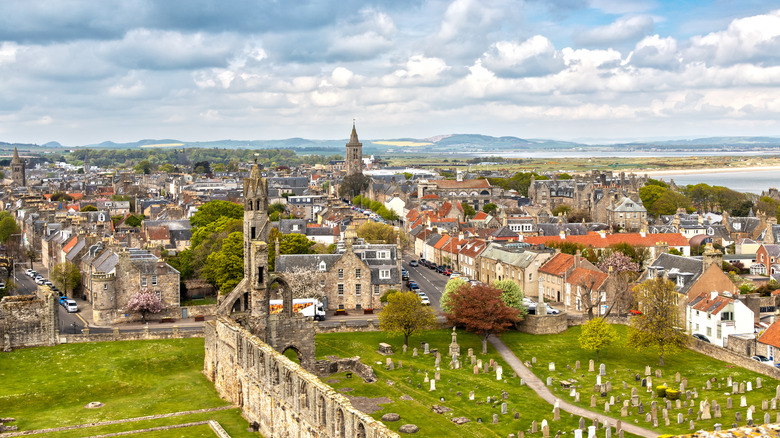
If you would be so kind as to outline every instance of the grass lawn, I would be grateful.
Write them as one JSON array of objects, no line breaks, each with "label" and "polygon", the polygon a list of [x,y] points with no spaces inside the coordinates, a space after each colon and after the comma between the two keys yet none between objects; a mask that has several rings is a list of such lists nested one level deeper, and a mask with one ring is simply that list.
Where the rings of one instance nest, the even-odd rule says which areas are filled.
[{"label": "grass lawn", "polygon": [[182,307],[187,306],[195,306],[208,305],[217,304],[217,298],[214,296],[210,297],[192,299],[189,299],[181,302],[180,304]]},{"label": "grass lawn", "polygon": [[[612,384],[612,395],[630,399],[631,388],[635,387],[647,413],[653,400],[659,402],[658,414],[659,428],[652,429],[652,423],[645,422],[644,414],[638,415],[637,408],[629,407],[630,416],[623,419],[661,433],[689,433],[689,420],[696,420],[700,402],[716,400],[722,409],[722,418],[695,421],[696,429],[713,430],[714,423],[721,423],[725,428],[730,428],[735,419],[735,412],[741,412],[742,418],[741,427],[746,424],[746,407],[740,408],[740,395],[746,395],[747,405],[756,407],[753,417],[756,422],[763,422],[765,412],[762,408],[762,400],[770,400],[775,396],[776,380],[688,350],[672,355],[665,355],[665,366],[660,368],[657,349],[638,351],[625,344],[627,327],[620,325],[614,325],[619,337],[618,342],[600,353],[600,362],[606,364],[606,376],[602,383],[609,379]],[[605,402],[609,399],[597,396],[597,408],[590,408],[590,399],[593,394],[599,367],[599,361],[595,365],[596,372],[588,373],[588,363],[591,358],[595,361],[595,353],[581,349],[578,340],[581,327],[571,327],[566,332],[556,335],[532,335],[516,332],[505,333],[502,337],[503,341],[524,362],[531,361],[534,356],[538,362],[531,370],[544,381],[549,376],[555,380],[576,378],[580,386],[581,406],[603,414]],[[676,410],[674,401],[669,412],[670,426],[665,426],[661,413],[663,399],[652,397],[633,376],[637,373],[644,379],[646,364],[652,367],[652,382],[654,387],[665,383],[668,387],[678,389],[679,385],[675,380],[675,373],[680,372],[681,376],[687,378],[689,390],[697,389],[698,399],[694,399],[693,415],[688,415],[688,406]],[[752,381],[753,391],[732,396],[733,409],[726,409],[726,403],[732,388],[727,387],[726,379],[730,374],[735,382]],[[574,403],[574,398],[555,382],[550,389],[555,393],[559,393],[561,399]],[[620,403],[611,408],[611,416],[620,418]],[[685,422],[679,426],[676,421],[678,412],[683,412]],[[756,389],[756,377],[763,379],[763,389]],[[706,380],[716,378],[710,390],[705,389]],[[778,410],[772,411],[770,406],[771,422],[775,421]],[[583,367],[575,372],[573,368],[578,359]],[[555,362],[556,371],[548,371],[549,362]],[[655,369],[662,369],[662,378],[655,378]],[[628,390],[623,390],[624,380],[628,385]],[[571,366],[572,370],[567,370],[567,364]]]},{"label": "grass lawn", "polygon": [[[213,386],[202,373],[204,353],[203,339],[189,339],[72,344],[24,349],[0,354],[0,411],[4,417],[14,417],[19,430],[43,429],[230,405],[220,398]],[[92,428],[88,434],[95,434],[212,419],[219,421],[232,436],[259,436],[245,431],[248,425],[237,409]],[[50,436],[84,436],[84,430],[47,435]],[[84,405],[94,401],[104,403],[103,408],[87,409]],[[183,428],[181,436],[188,436]]]},{"label": "grass lawn", "polygon": [[[479,359],[486,363],[492,358],[502,366],[505,383],[496,379],[496,372],[474,375],[470,364],[463,369],[451,370],[449,366],[450,358],[448,354],[452,332],[441,329],[410,338],[410,347],[405,354],[402,349],[403,337],[379,332],[319,334],[316,338],[318,358],[333,355],[344,357],[360,356],[363,364],[371,364],[378,378],[377,383],[367,384],[358,378],[346,379],[344,373],[325,378],[325,382],[339,380],[330,385],[337,389],[348,387],[354,389],[344,395],[375,398],[386,397],[393,400],[371,416],[379,420],[386,412],[400,413],[401,421],[384,423],[395,432],[403,424],[416,424],[421,430],[414,436],[431,437],[505,437],[522,429],[526,436],[542,436],[540,425],[537,434],[530,434],[531,421],[535,420],[540,424],[544,418],[549,422],[551,437],[559,430],[569,431],[577,427],[579,419],[561,411],[561,421],[552,421],[552,407],[526,386],[520,386],[520,377],[512,377],[514,373],[490,344],[487,355],[481,355],[481,343],[478,337],[464,332],[457,334],[462,356],[466,357],[468,348],[472,348]],[[436,391],[429,391],[431,385],[424,383],[425,369],[432,380],[435,371],[433,355],[423,355],[420,341],[425,341],[442,353],[441,380],[436,383]],[[376,352],[379,342],[389,343],[395,352],[394,356],[383,356]],[[397,366],[399,360],[403,362],[403,368],[389,371],[384,366],[387,357],[391,358]],[[434,403],[452,408],[452,412],[437,414],[430,410]],[[471,422],[458,426],[449,419],[462,416],[469,418]],[[508,404],[508,414],[500,415],[500,406],[502,401]],[[487,396],[498,397],[498,403],[486,404]],[[492,424],[493,413],[499,414],[499,424]],[[413,358],[411,349],[418,346],[419,356]],[[410,401],[399,399],[404,394],[413,397]],[[502,400],[502,390],[508,393],[508,400]],[[469,401],[469,393],[474,390],[475,400]],[[514,420],[514,411],[519,412],[520,420]],[[482,418],[483,424],[477,424],[477,418]],[[414,371],[408,371],[411,365]]]}]

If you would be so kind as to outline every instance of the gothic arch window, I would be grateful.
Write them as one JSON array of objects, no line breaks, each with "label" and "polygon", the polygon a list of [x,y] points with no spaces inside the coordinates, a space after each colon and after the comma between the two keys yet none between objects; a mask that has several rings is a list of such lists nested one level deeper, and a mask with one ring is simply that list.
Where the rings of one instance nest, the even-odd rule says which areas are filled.
[{"label": "gothic arch window", "polygon": [[309,403],[308,385],[307,385],[306,381],[302,381],[300,385],[299,391],[300,401],[300,407],[308,410],[310,406]]},{"label": "gothic arch window", "polygon": [[345,418],[343,410],[340,407],[337,412],[336,425],[336,436],[340,438],[346,438],[346,431]]},{"label": "gothic arch window", "polygon": [[319,418],[320,425],[324,426],[326,424],[327,414],[327,406],[326,402],[325,397],[321,395],[319,398],[319,404],[318,408]]},{"label": "gothic arch window", "polygon": [[251,200],[250,199],[247,203],[248,209],[250,211],[254,210],[253,209],[253,204]]},{"label": "gothic arch window", "polygon": [[284,392],[285,396],[290,397],[292,396],[293,392],[293,386],[292,373],[288,371],[285,373]]},{"label": "gothic arch window", "polygon": [[490,195],[490,192],[486,190],[482,190],[480,194],[484,196],[489,195]]},{"label": "gothic arch window", "polygon": [[358,425],[357,431],[356,438],[366,438],[366,432],[364,424],[361,421]]},{"label": "gothic arch window", "polygon": [[256,202],[256,209],[257,211],[261,211],[261,200],[258,199]]}]

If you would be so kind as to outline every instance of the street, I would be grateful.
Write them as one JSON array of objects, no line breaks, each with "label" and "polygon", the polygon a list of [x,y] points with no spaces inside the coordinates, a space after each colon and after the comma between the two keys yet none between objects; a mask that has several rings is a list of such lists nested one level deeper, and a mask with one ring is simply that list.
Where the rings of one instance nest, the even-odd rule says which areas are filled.
[{"label": "street", "polygon": [[413,267],[409,266],[409,262],[413,258],[406,258],[402,264],[402,268],[408,270],[410,280],[416,282],[420,288],[429,298],[432,306],[435,310],[440,311],[440,301],[449,277],[423,266]]}]

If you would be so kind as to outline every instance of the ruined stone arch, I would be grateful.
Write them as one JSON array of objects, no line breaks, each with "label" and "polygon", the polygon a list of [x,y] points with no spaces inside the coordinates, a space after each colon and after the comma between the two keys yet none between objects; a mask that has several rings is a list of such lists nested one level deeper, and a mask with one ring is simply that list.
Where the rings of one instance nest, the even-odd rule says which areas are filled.
[{"label": "ruined stone arch", "polygon": [[339,408],[336,414],[336,436],[340,438],[346,438],[346,432],[345,417],[343,409]]},{"label": "ruined stone arch", "polygon": [[299,387],[299,396],[300,408],[308,410],[310,407],[308,388],[308,385],[306,381],[302,380]]},{"label": "ruined stone arch", "polygon": [[327,418],[327,405],[326,400],[324,396],[320,394],[319,398],[318,407],[318,413],[319,421],[320,425],[325,426]]},{"label": "ruined stone arch", "polygon": [[[292,292],[288,283],[284,277],[279,275],[274,275],[268,285],[269,292],[273,284],[278,284],[282,298],[283,302],[283,308],[282,312],[284,316],[291,317],[293,316],[293,308],[292,303],[293,301]],[[296,351],[299,352],[299,349],[296,348]]]},{"label": "ruined stone arch", "polygon": [[284,374],[285,374],[283,390],[285,397],[291,398],[294,392],[293,376],[292,371],[286,370]]},{"label": "ruined stone arch", "polygon": [[366,432],[364,424],[361,422],[359,422],[358,425],[357,429],[356,438],[366,438]]}]

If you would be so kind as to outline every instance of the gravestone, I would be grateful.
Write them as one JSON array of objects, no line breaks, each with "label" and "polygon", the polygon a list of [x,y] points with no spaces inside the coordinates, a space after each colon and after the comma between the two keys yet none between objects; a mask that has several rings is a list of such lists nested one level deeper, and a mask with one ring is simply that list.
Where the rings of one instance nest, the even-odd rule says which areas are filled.
[{"label": "gravestone", "polygon": [[705,400],[702,406],[702,412],[701,416],[702,420],[709,420],[711,419],[710,404]]},{"label": "gravestone", "polygon": [[739,387],[739,393],[741,394],[745,393],[745,382],[740,382]]},{"label": "gravestone", "polygon": [[452,336],[452,341],[449,347],[449,355],[452,356],[456,356],[460,354],[460,348],[457,342],[457,336],[456,329],[457,328],[453,327]]},{"label": "gravestone", "polygon": [[655,377],[657,378],[661,378],[662,376],[662,371],[660,369],[656,369],[655,372]]},{"label": "gravestone", "polygon": [[498,422],[498,414],[493,414],[493,424],[497,424]]},{"label": "gravestone", "polygon": [[473,374],[475,375],[479,374],[479,367],[475,365],[473,368]]},{"label": "gravestone", "polygon": [[428,373],[426,370],[424,381],[424,383],[428,383],[430,379],[429,378]]},{"label": "gravestone", "polygon": [[[590,372],[594,372],[595,370],[594,365],[594,361],[591,359],[589,362],[589,367],[588,371]],[[780,389],[780,386],[779,387]]]},{"label": "gravestone", "polygon": [[549,426],[546,424],[545,423],[542,427],[542,434],[543,438],[548,438],[549,436]]},{"label": "gravestone", "polygon": [[580,394],[579,392],[575,392],[575,399],[574,401],[578,403],[579,401],[580,403]]},{"label": "gravestone", "polygon": [[733,408],[733,404],[732,399],[733,398],[729,397],[727,399],[727,404],[726,408],[728,409],[732,409]]},{"label": "gravestone", "polygon": [[416,347],[413,350],[412,356],[414,357],[418,357],[418,351]]},{"label": "gravestone", "polygon": [[645,376],[647,376],[651,375],[651,367],[648,365],[647,364],[645,371]]},{"label": "gravestone", "polygon": [[722,417],[720,405],[714,405],[714,418],[720,418]]},{"label": "gravestone", "polygon": [[734,382],[732,386],[732,394],[739,394],[739,384],[736,382]]},{"label": "gravestone", "polygon": [[751,392],[753,388],[752,387],[752,382],[748,381],[746,385],[746,391]]},{"label": "gravestone", "polygon": [[678,413],[677,418],[677,424],[682,424],[684,420],[683,414],[682,413]]},{"label": "gravestone", "polygon": [[690,430],[695,430],[695,425],[693,420],[690,420],[689,427]]},{"label": "gravestone", "polygon": [[547,377],[546,382],[547,386],[550,386],[552,383],[552,377]]},{"label": "gravestone", "polygon": [[436,380],[430,380],[430,390],[428,391],[434,391],[436,388],[436,384],[435,386]]},{"label": "gravestone", "polygon": [[605,402],[604,407],[604,411],[605,413],[609,413],[610,411],[610,406],[609,402]]},{"label": "gravestone", "polygon": [[769,413],[767,411],[764,415],[764,417],[763,424],[767,424],[770,423],[771,417]]},{"label": "gravestone", "polygon": [[575,363],[575,368],[573,369],[578,370],[580,367],[580,362],[578,359]]},{"label": "gravestone", "polygon": [[626,417],[628,415],[628,411],[627,407],[623,406],[621,409],[621,417]]},{"label": "gravestone", "polygon": [[747,405],[746,397],[745,396],[741,396],[740,401],[740,407],[746,407]]},{"label": "gravestone", "polygon": [[627,384],[624,380],[622,383],[623,383],[623,390],[627,390],[628,389]]},{"label": "gravestone", "polygon": [[765,411],[768,409],[769,405],[768,401],[765,399],[763,400],[762,401],[762,410]]},{"label": "gravestone", "polygon": [[607,381],[606,386],[605,384],[606,388],[605,390],[608,392],[611,392],[612,390],[612,388],[611,381]]},{"label": "gravestone", "polygon": [[589,426],[588,429],[588,438],[596,438],[596,426]]},{"label": "gravestone", "polygon": [[741,412],[737,411],[736,413],[735,411],[735,421],[738,423],[742,422],[741,421]]},{"label": "gravestone", "polygon": [[681,400],[677,399],[675,402],[675,407],[676,409],[680,409],[682,405],[682,404]]},{"label": "gravestone", "polygon": [[652,420],[652,415],[650,413],[646,413],[645,416],[645,422],[651,422]]},{"label": "gravestone", "polygon": [[675,381],[676,383],[680,383],[681,379],[680,373],[678,371],[675,375]]},{"label": "gravestone", "polygon": [[762,379],[761,377],[757,377],[756,380],[756,388],[758,389],[762,388]]},{"label": "gravestone", "polygon": [[502,373],[503,371],[501,366],[498,366],[496,369],[496,380],[502,380]]},{"label": "gravestone", "polygon": [[774,399],[771,399],[770,405],[772,410],[776,410],[777,408],[777,399],[773,398]]},{"label": "gravestone", "polygon": [[436,370],[434,378],[434,380],[441,380],[440,373],[440,371],[438,370]]},{"label": "gravestone", "polygon": [[550,362],[548,365],[548,371],[555,371],[555,364],[554,362]]},{"label": "gravestone", "polygon": [[428,343],[424,343],[424,354],[430,354],[429,345]]},{"label": "gravestone", "polygon": [[574,438],[583,438],[582,435],[582,430],[580,429],[576,429],[572,432],[574,433]]},{"label": "gravestone", "polygon": [[538,432],[538,428],[537,421],[535,420],[533,420],[531,424],[531,433],[536,433]]},{"label": "gravestone", "polygon": [[638,412],[639,414],[643,414],[644,412],[644,406],[642,402],[640,402],[638,406]]},{"label": "gravestone", "polygon": [[606,368],[604,363],[600,364],[599,371],[600,376],[605,376],[606,374]]},{"label": "gravestone", "polygon": [[536,364],[536,357],[532,357],[531,363],[534,364]]},{"label": "gravestone", "polygon": [[776,397],[774,398],[780,399],[780,385],[777,385],[776,388]]},{"label": "gravestone", "polygon": [[553,421],[559,421],[560,419],[560,408],[557,406],[556,406],[553,411]]},{"label": "gravestone", "polygon": [[711,382],[708,380],[707,380],[705,385],[707,390],[710,390],[711,388]]},{"label": "gravestone", "polygon": [[469,394],[469,400],[472,401],[474,400],[474,391],[470,391]]},{"label": "gravestone", "polygon": [[590,407],[596,407],[596,396],[594,395],[591,396]]},{"label": "gravestone", "polygon": [[578,425],[579,427],[579,429],[585,429],[585,421],[583,417],[580,417]]}]

